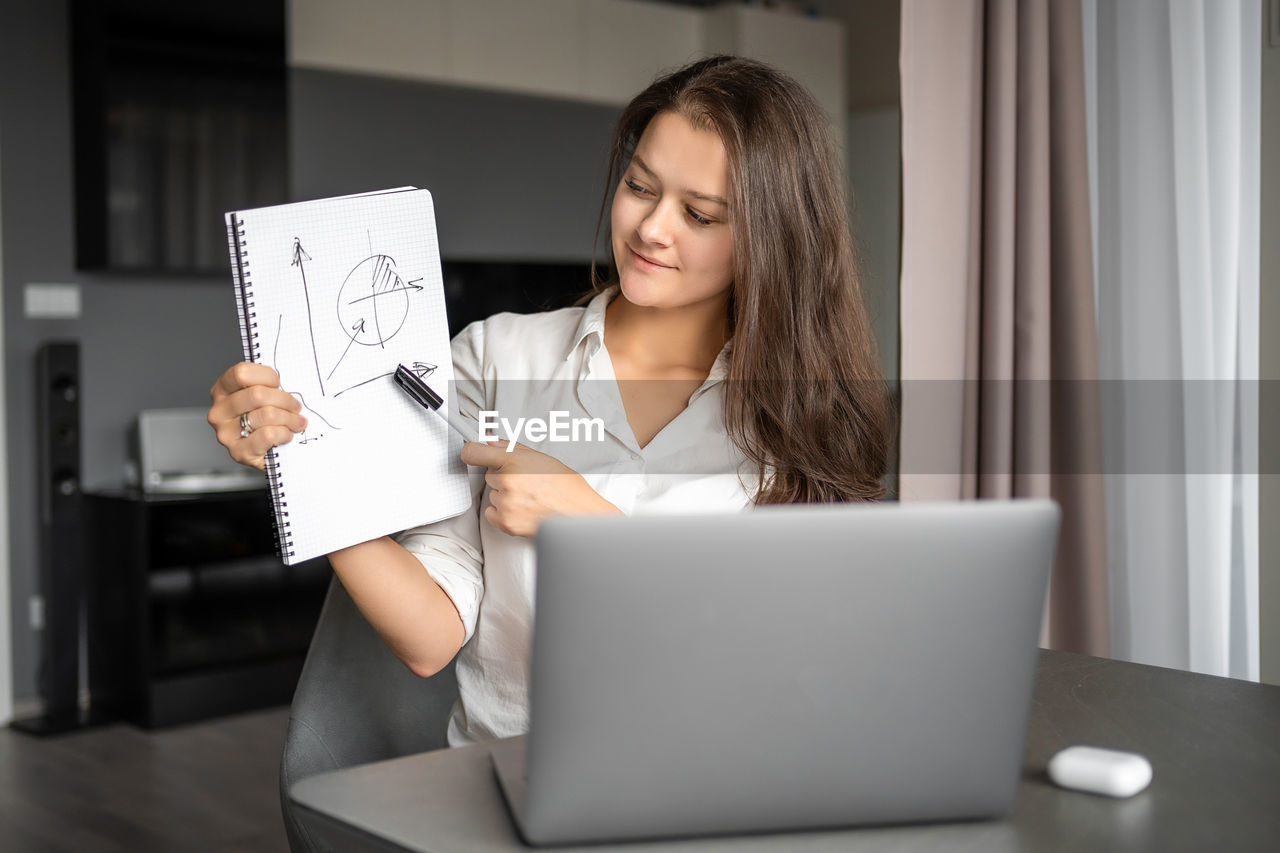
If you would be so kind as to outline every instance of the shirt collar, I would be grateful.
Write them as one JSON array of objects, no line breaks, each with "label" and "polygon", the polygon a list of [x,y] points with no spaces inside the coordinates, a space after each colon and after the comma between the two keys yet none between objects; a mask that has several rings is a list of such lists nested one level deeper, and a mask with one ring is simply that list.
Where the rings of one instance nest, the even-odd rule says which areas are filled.
[{"label": "shirt collar", "polygon": [[584,342],[590,340],[590,350],[587,354],[589,359],[603,344],[605,313],[605,309],[617,292],[617,287],[613,286],[595,295],[586,306],[573,336],[565,360],[571,359],[576,351],[583,346]]},{"label": "shirt collar", "polygon": [[728,369],[733,343],[732,336],[724,345],[719,353],[710,370],[705,384],[722,381],[727,377]]}]

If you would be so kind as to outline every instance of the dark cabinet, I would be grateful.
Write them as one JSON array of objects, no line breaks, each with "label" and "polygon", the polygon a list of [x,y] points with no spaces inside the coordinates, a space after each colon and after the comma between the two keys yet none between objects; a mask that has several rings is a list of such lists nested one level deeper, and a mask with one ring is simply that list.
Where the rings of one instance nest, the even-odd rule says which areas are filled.
[{"label": "dark cabinet", "polygon": [[268,492],[259,490],[160,497],[133,492],[98,492],[85,495],[92,533],[88,541],[87,622],[89,684],[94,710],[148,727],[167,725],[290,702],[332,571],[324,558],[286,567],[275,554]]}]

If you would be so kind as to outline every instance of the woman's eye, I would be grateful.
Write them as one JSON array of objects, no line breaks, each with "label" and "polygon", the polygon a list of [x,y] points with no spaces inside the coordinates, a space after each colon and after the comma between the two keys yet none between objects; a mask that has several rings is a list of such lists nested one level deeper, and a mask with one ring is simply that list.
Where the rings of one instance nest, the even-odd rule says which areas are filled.
[{"label": "woman's eye", "polygon": [[715,221],[701,214],[692,208],[688,208],[688,213],[691,218],[701,225],[709,225]]},{"label": "woman's eye", "polygon": [[636,182],[630,179],[624,179],[624,182],[627,187],[634,192],[641,195],[648,194],[648,190],[643,186]]}]

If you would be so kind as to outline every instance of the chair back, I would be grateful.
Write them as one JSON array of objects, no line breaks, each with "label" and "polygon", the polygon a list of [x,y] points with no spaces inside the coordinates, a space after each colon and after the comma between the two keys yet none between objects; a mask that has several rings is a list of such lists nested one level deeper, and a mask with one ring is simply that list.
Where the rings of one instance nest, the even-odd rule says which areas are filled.
[{"label": "chair back", "polygon": [[289,798],[289,788],[300,780],[317,773],[445,747],[447,723],[457,694],[453,663],[427,680],[414,675],[387,647],[365,619],[335,575],[330,584],[293,699],[280,770],[280,793],[283,817],[292,852],[326,850],[298,820]]}]

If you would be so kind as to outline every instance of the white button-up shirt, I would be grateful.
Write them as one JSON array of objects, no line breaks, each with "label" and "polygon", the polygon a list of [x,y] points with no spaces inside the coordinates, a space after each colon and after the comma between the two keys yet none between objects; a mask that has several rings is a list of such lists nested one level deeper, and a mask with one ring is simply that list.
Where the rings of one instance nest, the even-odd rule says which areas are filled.
[{"label": "white button-up shirt", "polygon": [[[521,435],[521,443],[555,457],[584,476],[593,489],[625,513],[739,510],[749,506],[757,482],[754,470],[726,435],[723,388],[730,344],[720,353],[705,381],[690,397],[687,407],[642,449],[628,423],[604,337],[604,309],[617,290],[596,296],[588,305],[531,315],[500,314],[468,326],[452,341],[455,404],[465,418],[477,419],[482,410],[513,424],[521,417],[581,424],[577,441],[555,440],[571,433],[566,427],[538,442]],[[449,726],[449,743],[454,746],[520,734],[527,730],[527,661],[531,637],[535,567],[533,540],[503,533],[483,519],[489,496],[482,468],[470,468],[473,506],[460,516],[405,531],[397,537],[452,599],[461,617],[466,636],[456,667],[460,697]],[[603,427],[585,428],[590,418],[603,422]]]}]

